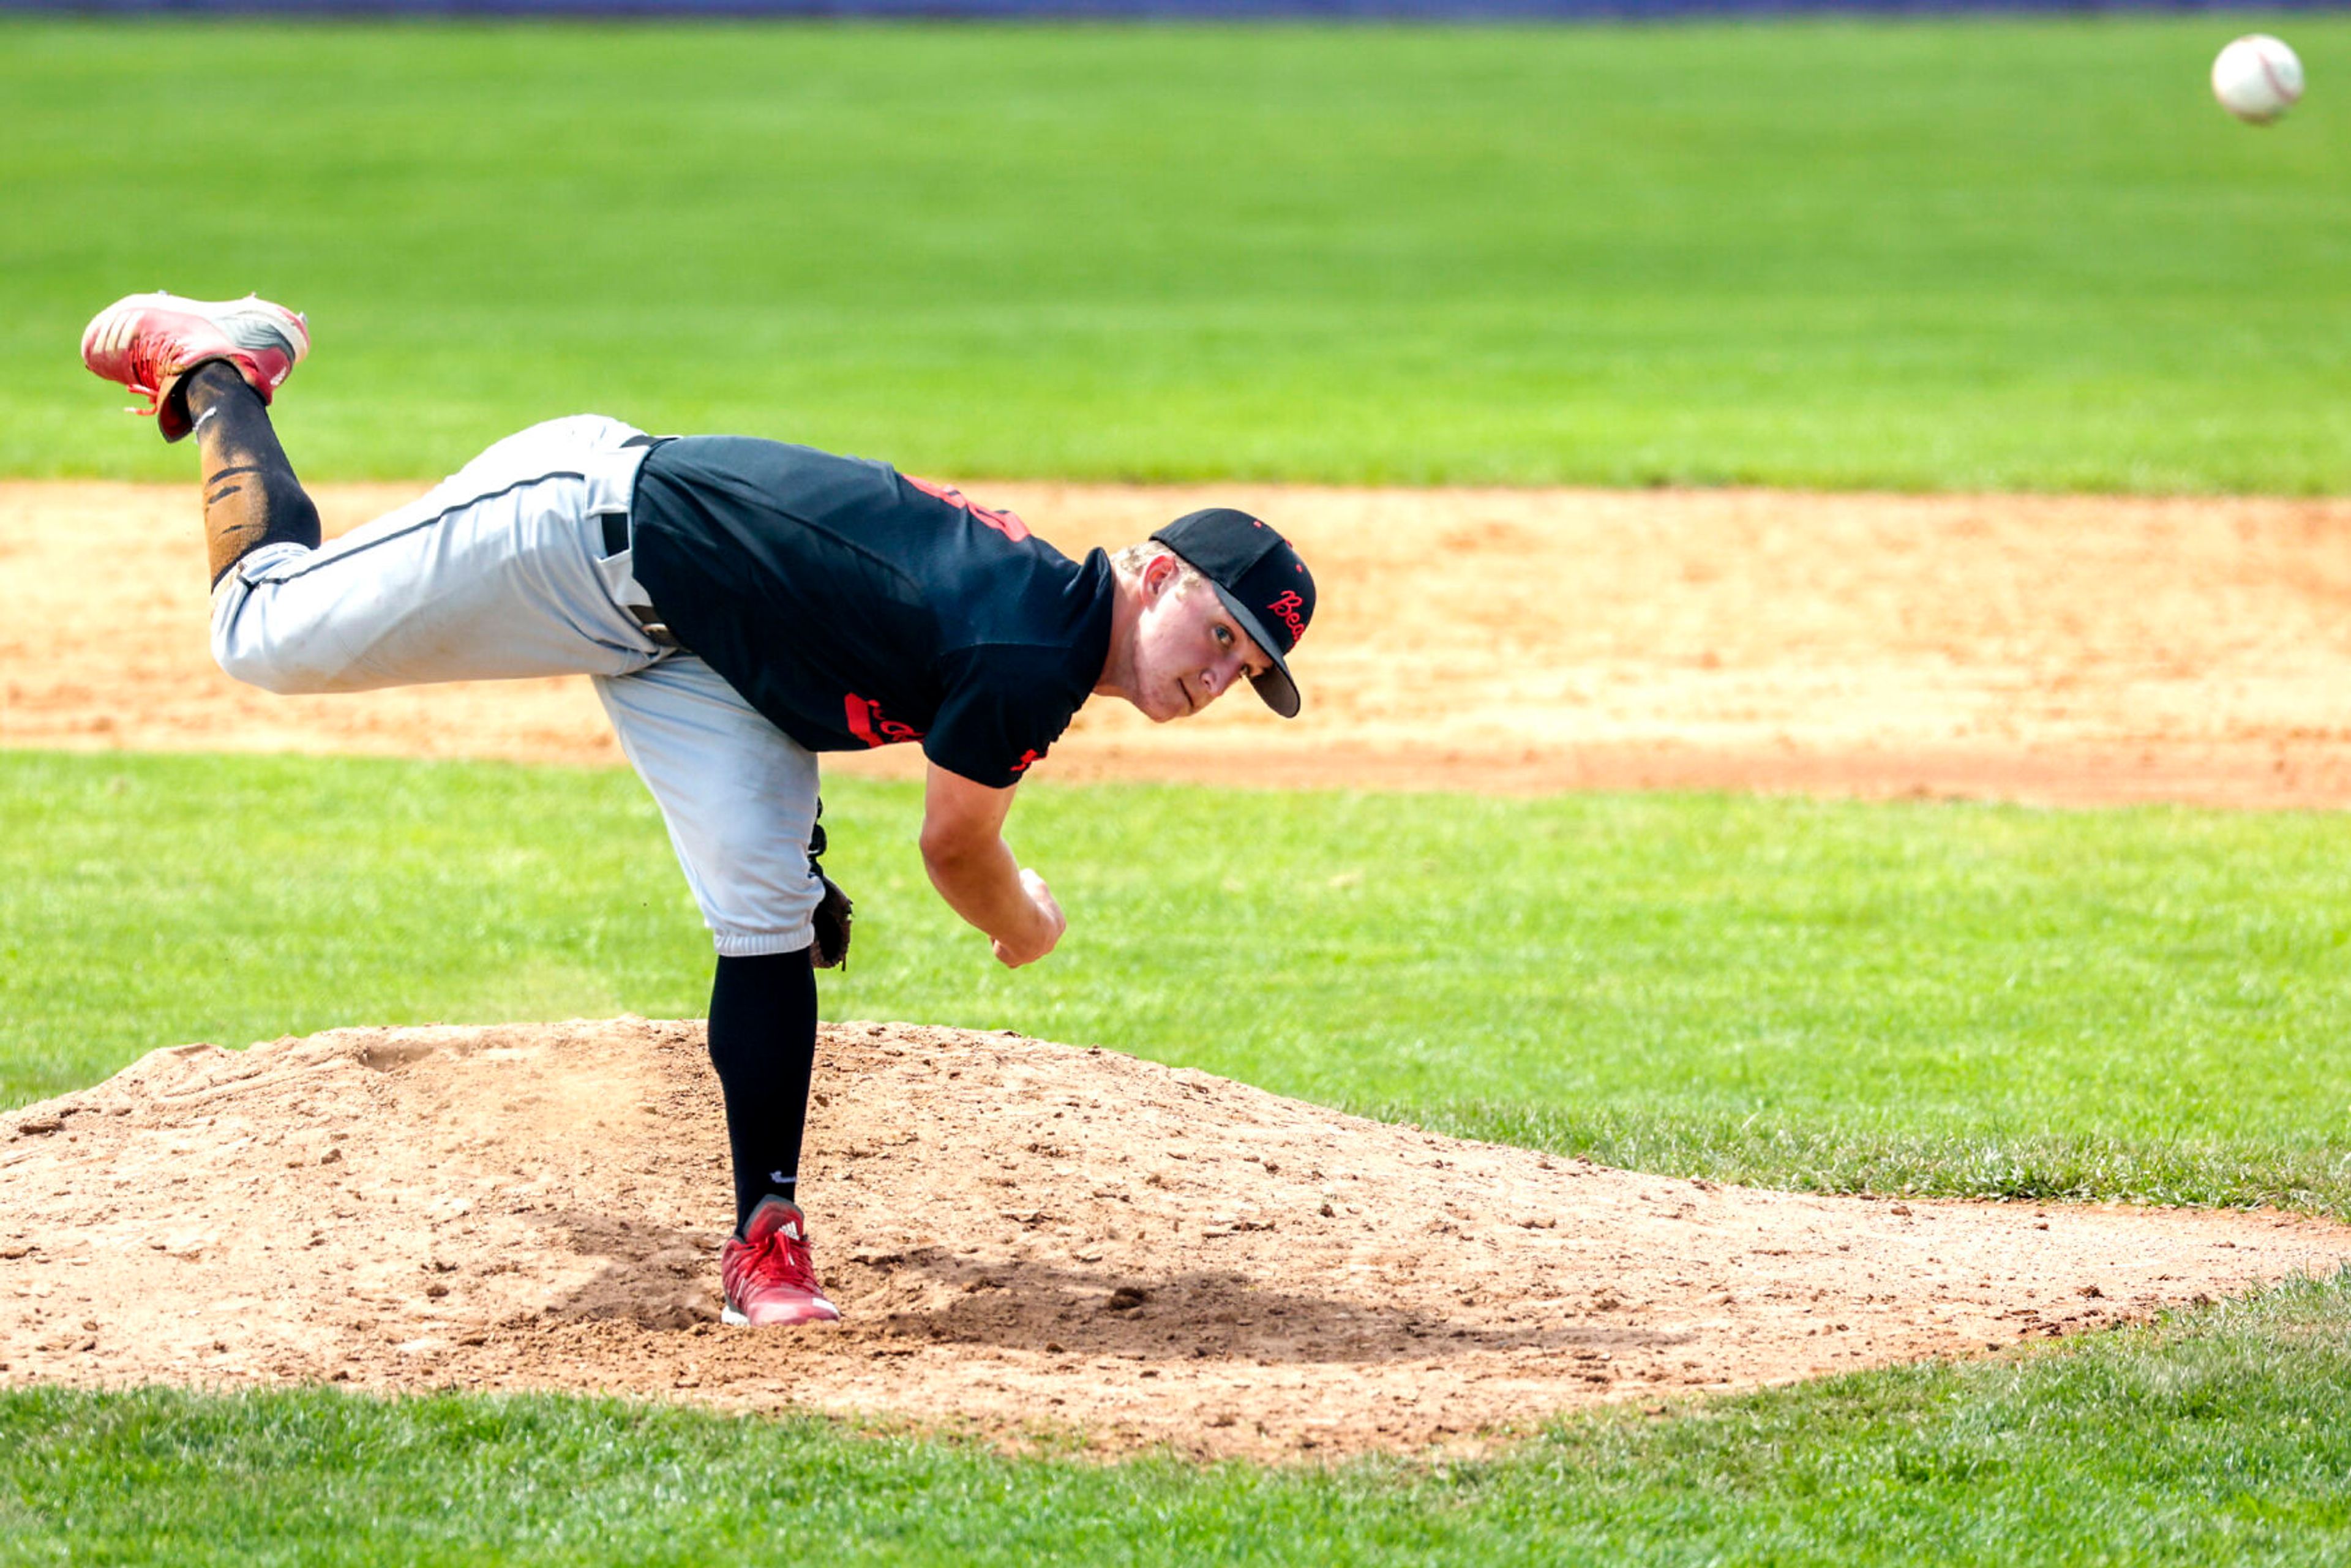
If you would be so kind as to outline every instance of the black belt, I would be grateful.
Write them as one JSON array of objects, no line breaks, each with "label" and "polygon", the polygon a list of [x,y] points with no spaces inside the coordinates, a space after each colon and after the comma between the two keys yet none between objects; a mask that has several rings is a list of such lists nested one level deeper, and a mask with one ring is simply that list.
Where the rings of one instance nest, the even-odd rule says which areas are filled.
[{"label": "black belt", "polygon": [[[606,512],[599,515],[604,557],[609,558],[624,553],[631,549],[628,514],[620,512]],[[650,604],[624,606],[638,622],[645,635],[659,647],[682,650],[682,645],[653,608]]]},{"label": "black belt", "polygon": [[[603,555],[608,559],[627,552],[632,547],[628,513],[609,511],[600,515]],[[633,605],[625,607],[639,622],[646,636],[658,646],[680,650],[682,645],[651,605]],[[641,434],[621,443],[622,448],[658,446],[665,438]]]},{"label": "black belt", "polygon": [[[607,512],[601,515],[603,553],[606,559],[622,553],[631,549],[628,518],[626,512]],[[626,439],[620,444],[622,449],[656,447],[667,439],[641,433]]]},{"label": "black belt", "polygon": [[683,651],[683,645],[666,625],[659,619],[658,612],[651,605],[635,605],[627,607],[632,615],[639,622],[642,629],[649,640],[663,648]]}]

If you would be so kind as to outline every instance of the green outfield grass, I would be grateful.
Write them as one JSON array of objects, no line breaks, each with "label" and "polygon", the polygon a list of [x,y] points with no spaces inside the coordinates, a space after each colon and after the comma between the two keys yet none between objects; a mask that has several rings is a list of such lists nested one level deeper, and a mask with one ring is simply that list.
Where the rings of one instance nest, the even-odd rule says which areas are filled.
[{"label": "green outfield grass", "polygon": [[2351,487],[2351,19],[2306,14],[2274,21],[2308,63],[2309,100],[2274,130],[2237,127],[2210,101],[2203,73],[2218,45],[2262,18],[2230,16],[1513,28],[1023,26],[0,24],[0,474],[184,476],[189,460],[110,411],[123,401],[74,363],[80,324],[115,294],[165,286],[201,296],[257,288],[312,312],[319,348],[282,405],[290,446],[311,477],[429,476],[528,420],[593,407],[657,428],[779,434],[956,475],[2339,492]]},{"label": "green outfield grass", "polygon": [[[1074,922],[1062,951],[1029,971],[1002,971],[921,885],[913,787],[841,781],[828,789],[834,868],[862,901],[853,968],[825,985],[825,1013],[1004,1027],[1196,1064],[1294,1094],[1640,1166],[1805,1186],[2289,1203],[2349,1214],[2351,821],[2338,814],[2104,811],[1650,795],[1529,800],[1050,786],[1025,789],[1013,839],[1052,876]],[[0,1390],[0,1562],[415,1563],[2298,1563],[2351,1559],[2351,1276],[1982,1364],[1902,1368],[1735,1398],[1565,1420],[1481,1462],[1374,1460],[1309,1471],[1028,1458],[812,1419],[761,1419],[576,1399]],[[200,1038],[228,1043],[340,1024],[701,1012],[709,953],[648,801],[625,772],[357,760],[0,753],[0,1092],[7,1103],[97,1079],[150,1047]]]},{"label": "green outfield grass", "polygon": [[[916,787],[839,780],[827,789],[832,870],[860,898],[858,948],[848,976],[824,983],[825,1015],[1001,1028],[1197,1066],[1283,1093],[1656,1170],[1831,1188],[2202,1202],[2281,1201],[2351,1214],[2351,817],[2160,809],[2064,812],[1966,804],[1873,805],[1735,797],[1582,796],[1539,800],[1029,786],[1010,831],[1071,913],[1071,934],[1048,964],[1006,972],[928,890],[914,849]],[[0,1095],[13,1103],[97,1079],[150,1048],[199,1038],[230,1045],[342,1024],[705,1012],[710,951],[649,800],[627,772],[365,761],[0,754]]]}]

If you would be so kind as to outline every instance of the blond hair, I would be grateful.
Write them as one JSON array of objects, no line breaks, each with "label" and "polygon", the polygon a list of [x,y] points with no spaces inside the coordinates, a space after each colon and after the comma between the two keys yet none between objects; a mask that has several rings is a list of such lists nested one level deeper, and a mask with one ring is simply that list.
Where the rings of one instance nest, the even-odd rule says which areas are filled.
[{"label": "blond hair", "polygon": [[1139,579],[1152,559],[1163,553],[1176,561],[1177,574],[1170,588],[1179,596],[1189,591],[1194,585],[1206,580],[1204,575],[1179,553],[1160,541],[1147,540],[1124,547],[1112,553],[1111,561],[1115,570],[1124,576]]}]

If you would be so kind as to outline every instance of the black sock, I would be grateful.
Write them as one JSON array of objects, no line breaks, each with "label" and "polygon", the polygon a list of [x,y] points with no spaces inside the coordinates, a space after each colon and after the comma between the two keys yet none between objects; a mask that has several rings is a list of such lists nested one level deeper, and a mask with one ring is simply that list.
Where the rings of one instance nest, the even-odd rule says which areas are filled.
[{"label": "black sock", "polygon": [[318,510],[302,487],[275,433],[266,405],[233,366],[222,361],[199,366],[174,390],[193,417],[201,461],[211,581],[216,584],[244,555],[264,544],[286,539],[316,549],[322,539]]},{"label": "black sock", "polygon": [[816,1042],[817,992],[808,950],[794,953],[717,958],[709,1012],[708,1049],[724,1097],[735,1182],[738,1237],[759,1200],[774,1193],[794,1201]]}]

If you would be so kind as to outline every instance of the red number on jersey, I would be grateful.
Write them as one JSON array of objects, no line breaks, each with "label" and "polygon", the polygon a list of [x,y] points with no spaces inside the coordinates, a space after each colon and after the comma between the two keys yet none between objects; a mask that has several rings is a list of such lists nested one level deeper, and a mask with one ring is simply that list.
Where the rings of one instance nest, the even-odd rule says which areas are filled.
[{"label": "red number on jersey", "polygon": [[907,482],[927,494],[957,507],[985,525],[999,532],[1009,540],[1019,541],[1030,537],[1029,528],[1016,514],[984,507],[972,502],[955,487],[906,474]]}]

